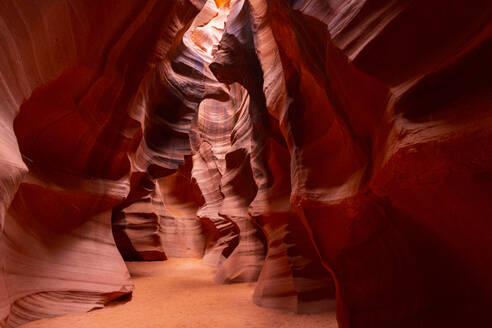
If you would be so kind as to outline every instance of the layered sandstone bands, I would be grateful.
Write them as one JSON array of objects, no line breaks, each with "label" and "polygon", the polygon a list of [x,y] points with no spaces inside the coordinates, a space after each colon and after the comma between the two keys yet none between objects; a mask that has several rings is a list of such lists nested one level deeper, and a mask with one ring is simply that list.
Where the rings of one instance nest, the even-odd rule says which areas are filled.
[{"label": "layered sandstone bands", "polygon": [[216,282],[258,281],[253,300],[258,305],[305,313],[329,310],[335,298],[339,327],[437,327],[488,326],[487,309],[492,291],[492,268],[490,223],[492,103],[491,66],[492,6],[489,1],[476,0],[466,4],[458,1],[336,1],[332,0],[126,1],[123,5],[79,0],[30,4],[7,0],[0,3],[0,108],[0,195],[1,252],[0,281],[0,322],[10,328],[40,318],[96,308],[133,289],[121,255],[130,260],[163,260],[166,256],[200,257],[217,268]]},{"label": "layered sandstone bands", "polygon": [[[168,43],[170,22],[186,20],[198,10],[191,3],[127,2],[118,6],[108,3],[63,1],[55,3],[21,3],[5,0],[1,5],[2,85],[2,156],[9,164],[1,169],[2,201],[2,215],[0,321],[9,328],[36,319],[96,308],[119,296],[129,293],[133,288],[124,263],[116,248],[111,232],[111,210],[126,198],[130,190],[130,164],[127,154],[132,152],[137,124],[128,116],[127,111],[158,41],[163,46]],[[168,21],[162,28],[149,34],[157,22]],[[133,58],[141,56],[143,60],[135,63]]]}]

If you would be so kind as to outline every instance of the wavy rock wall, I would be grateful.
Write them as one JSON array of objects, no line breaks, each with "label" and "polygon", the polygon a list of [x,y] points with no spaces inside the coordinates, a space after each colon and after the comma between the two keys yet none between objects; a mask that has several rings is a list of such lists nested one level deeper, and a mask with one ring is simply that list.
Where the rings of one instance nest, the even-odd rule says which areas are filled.
[{"label": "wavy rock wall", "polygon": [[0,37],[2,52],[1,77],[2,167],[1,172],[2,206],[0,323],[7,327],[14,327],[26,322],[46,317],[96,308],[121,295],[131,292],[133,287],[123,261],[115,246],[111,231],[111,210],[129,196],[131,168],[129,154],[134,153],[139,139],[139,124],[128,115],[128,109],[156,48],[166,51],[174,36],[199,10],[190,2],[128,1],[120,4],[78,1],[34,2],[2,1]]},{"label": "wavy rock wall", "polygon": [[[275,72],[284,79],[271,79],[278,84],[264,87],[273,107],[278,104],[282,127],[294,159],[291,201],[308,227],[324,263],[334,274],[337,286],[337,315],[341,327],[419,327],[482,325],[491,324],[486,316],[492,258],[484,253],[490,241],[488,218],[492,209],[489,203],[491,188],[489,176],[490,166],[490,107],[491,93],[487,60],[490,55],[491,5],[484,1],[475,1],[464,9],[461,2],[339,2],[293,1],[293,8],[281,2],[270,1],[267,9],[258,4],[257,19],[261,22],[270,20],[283,70]],[[263,60],[265,67],[277,56]],[[315,124],[322,117],[325,124]]]},{"label": "wavy rock wall", "polygon": [[131,283],[115,244],[126,259],[164,259],[166,255],[202,257],[217,268],[216,282],[258,281],[253,301],[259,305],[306,313],[331,309],[335,298],[339,327],[484,327],[492,323],[486,315],[492,293],[492,268],[490,223],[492,103],[491,64],[492,6],[489,1],[353,1],[317,0],[145,1],[118,4],[66,1],[33,5],[4,0],[1,7],[1,118],[1,223],[0,317],[9,328],[39,318],[99,307],[113,298],[131,291]]}]

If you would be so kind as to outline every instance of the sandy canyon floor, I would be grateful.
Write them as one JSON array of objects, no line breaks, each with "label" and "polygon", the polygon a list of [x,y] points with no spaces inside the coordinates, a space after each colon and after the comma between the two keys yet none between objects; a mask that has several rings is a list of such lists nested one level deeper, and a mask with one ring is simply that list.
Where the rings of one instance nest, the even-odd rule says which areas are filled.
[{"label": "sandy canyon floor", "polygon": [[136,287],[130,302],[117,301],[110,304],[103,309],[88,312],[32,322],[21,327],[26,328],[106,328],[111,327],[126,328],[186,328],[190,327],[211,328],[231,327],[270,328],[336,328],[335,311],[312,315],[301,315],[279,310],[262,308],[253,304],[251,299],[255,284],[251,283],[224,285],[213,282],[214,269],[195,259],[170,259],[163,262],[126,262]]}]

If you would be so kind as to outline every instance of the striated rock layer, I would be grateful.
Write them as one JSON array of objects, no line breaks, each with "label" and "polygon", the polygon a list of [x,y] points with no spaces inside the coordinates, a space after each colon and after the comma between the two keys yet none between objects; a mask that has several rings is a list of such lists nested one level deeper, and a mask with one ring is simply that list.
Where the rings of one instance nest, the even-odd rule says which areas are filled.
[{"label": "striated rock layer", "polygon": [[492,65],[492,4],[487,0],[460,1],[230,0],[126,1],[122,3],[69,0],[35,3],[6,0],[0,3],[0,162],[0,326],[13,327],[40,318],[93,309],[133,290],[122,257],[129,260],[164,260],[166,256],[197,257],[218,268],[214,279],[221,283],[257,281],[253,301],[258,305],[305,313],[331,310],[335,299],[339,327],[487,327],[492,321],[486,314],[492,297],[491,217],[492,213]]},{"label": "striated rock layer", "polygon": [[2,222],[1,248],[0,319],[2,326],[12,327],[40,318],[96,308],[116,297],[131,292],[133,287],[123,261],[115,246],[111,231],[111,211],[129,195],[131,168],[129,154],[134,153],[139,138],[138,125],[127,113],[156,47],[165,51],[174,36],[199,10],[191,2],[129,1],[120,4],[94,1],[21,2],[4,0],[0,5],[1,83],[1,173],[2,203],[0,207]]}]

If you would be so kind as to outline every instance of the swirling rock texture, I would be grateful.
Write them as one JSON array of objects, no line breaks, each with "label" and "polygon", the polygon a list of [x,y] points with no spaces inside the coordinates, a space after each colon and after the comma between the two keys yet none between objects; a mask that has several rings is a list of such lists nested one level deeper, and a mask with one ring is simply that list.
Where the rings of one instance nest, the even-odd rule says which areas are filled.
[{"label": "swirling rock texture", "polygon": [[0,3],[0,130],[0,221],[1,225],[0,300],[0,326],[14,327],[36,319],[100,307],[115,297],[131,292],[132,284],[122,259],[161,260],[167,256],[200,257],[217,268],[216,281],[226,283],[258,280],[253,300],[258,305],[306,313],[328,310],[335,298],[339,327],[488,327],[492,322],[487,313],[492,295],[492,223],[492,80],[492,4],[487,0],[458,1],[326,0],[134,1],[116,2],[67,0],[39,2],[5,0]]},{"label": "swirling rock texture", "polygon": [[203,200],[196,182],[192,177],[191,173],[192,165],[191,157],[185,157],[185,163],[174,174],[157,179],[157,192],[153,194],[152,201],[154,212],[160,217],[160,223],[159,228],[162,243],[167,255],[171,257],[183,257],[202,258],[205,248],[207,234],[201,222],[197,216],[198,208],[203,204]]},{"label": "swirling rock texture", "polygon": [[187,2],[129,1],[122,3],[74,1],[34,2],[2,1],[0,5],[1,27],[1,108],[2,136],[1,159],[2,209],[0,315],[2,326],[12,327],[40,318],[96,308],[123,294],[130,293],[133,287],[124,263],[115,245],[111,232],[111,210],[123,202],[130,193],[130,177],[134,174],[129,157],[137,149],[139,125],[128,114],[128,108],[137,90],[155,50],[166,51],[174,36],[198,11],[196,4]]}]

